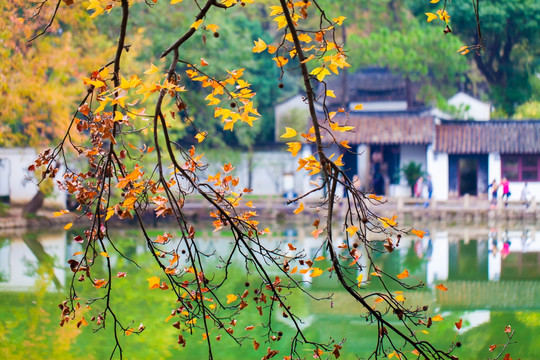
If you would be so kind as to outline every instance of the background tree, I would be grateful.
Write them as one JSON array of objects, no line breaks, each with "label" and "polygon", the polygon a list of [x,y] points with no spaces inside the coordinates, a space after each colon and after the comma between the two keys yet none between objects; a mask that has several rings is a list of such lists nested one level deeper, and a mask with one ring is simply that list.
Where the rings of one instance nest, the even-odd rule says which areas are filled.
[{"label": "background tree", "polygon": [[[529,100],[532,94],[531,79],[538,71],[540,51],[540,45],[538,35],[540,28],[540,5],[538,1],[532,0],[515,1],[493,0],[479,1],[479,10],[485,43],[485,49],[473,55],[474,62],[489,85],[489,95],[492,100],[509,115],[513,115],[517,106]],[[452,3],[451,16],[451,23],[455,34],[468,44],[476,43],[477,29],[473,8],[472,1],[456,1]],[[417,2],[409,1],[410,6],[420,18],[425,19],[425,8]]]},{"label": "background tree", "polygon": [[94,54],[101,54],[105,57],[112,57],[112,52],[107,50],[111,44],[96,30],[83,8],[66,9],[59,14],[58,21],[51,23],[47,30],[48,36],[41,41],[31,44],[27,41],[36,35],[46,27],[55,9],[44,2],[43,6],[29,7],[27,1],[14,0],[0,3],[0,37],[2,44],[0,51],[0,116],[0,146],[21,146],[49,144],[53,140],[58,141],[63,134],[72,108],[84,90],[80,85],[80,78],[98,65],[98,60]]}]

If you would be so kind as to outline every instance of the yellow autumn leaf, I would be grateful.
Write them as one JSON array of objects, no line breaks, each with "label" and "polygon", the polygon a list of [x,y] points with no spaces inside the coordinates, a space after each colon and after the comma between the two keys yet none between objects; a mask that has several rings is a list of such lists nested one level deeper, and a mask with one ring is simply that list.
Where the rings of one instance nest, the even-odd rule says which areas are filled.
[{"label": "yellow autumn leaf", "polygon": [[325,256],[320,256],[314,259],[316,260],[313,261],[321,261],[325,259]]},{"label": "yellow autumn leaf", "polygon": [[408,277],[409,277],[409,273],[407,269],[404,270],[404,271],[396,276],[399,279],[404,279]]},{"label": "yellow autumn leaf", "polygon": [[401,294],[397,296],[396,295],[395,300],[400,302],[404,302],[405,300],[404,296]]},{"label": "yellow autumn leaf", "polygon": [[207,134],[206,132],[200,132],[196,134],[195,137],[198,141],[200,143],[206,138]]},{"label": "yellow autumn leaf", "polygon": [[170,4],[174,5],[175,4],[180,3],[184,0],[171,0]]},{"label": "yellow autumn leaf", "polygon": [[346,230],[349,235],[350,236],[352,236],[358,231],[358,227],[354,226],[351,226],[346,229]]},{"label": "yellow autumn leaf", "polygon": [[230,294],[226,296],[227,300],[227,304],[229,304],[237,300],[238,296],[233,294]]},{"label": "yellow autumn leaf", "polygon": [[342,160],[344,154],[341,154],[334,162],[335,165],[339,166],[343,166],[345,165]]},{"label": "yellow autumn leaf", "polygon": [[65,214],[69,213],[69,210],[61,210],[57,212],[53,212],[53,217],[56,217],[61,216]]},{"label": "yellow autumn leaf", "polygon": [[434,4],[439,2],[441,0],[431,0],[430,3]]},{"label": "yellow autumn leaf", "polygon": [[114,215],[115,211],[114,209],[110,209],[109,211],[108,209],[106,216],[105,221],[107,221]]},{"label": "yellow autumn leaf", "polygon": [[296,210],[295,208],[294,212],[293,210],[294,214],[298,214],[304,210],[304,205],[305,204],[301,203],[300,204]]},{"label": "yellow autumn leaf", "polygon": [[339,25],[342,25],[343,21],[347,18],[343,16],[339,16],[338,18],[333,18],[332,20]]},{"label": "yellow autumn leaf", "polygon": [[343,140],[345,141],[340,142],[340,145],[345,148],[349,149],[352,147],[348,145],[349,141],[347,140]]},{"label": "yellow autumn leaf", "polygon": [[296,130],[289,127],[285,127],[286,132],[282,135],[281,134],[281,138],[291,138],[297,136],[297,134]]},{"label": "yellow autumn leaf", "polygon": [[434,20],[439,18],[439,16],[433,13],[425,13],[425,14],[427,17],[427,22],[430,22]]},{"label": "yellow autumn leaf", "polygon": [[265,42],[261,39],[260,38],[256,41],[254,41],[255,46],[253,47],[252,52],[256,53],[260,53],[265,50],[266,50],[267,46]]},{"label": "yellow autumn leaf", "polygon": [[147,280],[149,283],[149,287],[150,289],[159,288],[160,282],[160,278],[156,276],[153,276],[147,279]]},{"label": "yellow autumn leaf", "polygon": [[303,33],[298,36],[298,38],[301,42],[302,41],[306,43],[310,43],[312,40],[312,38],[308,35],[304,33]]},{"label": "yellow autumn leaf", "polygon": [[379,219],[382,223],[384,227],[396,226],[397,225],[396,218],[397,220],[397,215],[395,215],[390,219],[391,218],[381,217]]},{"label": "yellow autumn leaf", "polygon": [[356,278],[357,282],[357,286],[360,287],[363,279],[363,274],[361,274]]},{"label": "yellow autumn leaf", "polygon": [[151,65],[149,69],[144,72],[144,74],[151,74],[155,73],[159,71],[159,68],[152,63],[151,64]]},{"label": "yellow autumn leaf", "polygon": [[326,96],[336,98],[335,94],[333,90],[327,90],[326,92]]},{"label": "yellow autumn leaf", "polygon": [[441,321],[445,319],[440,315],[437,315],[433,317],[432,320],[433,321]]},{"label": "yellow autumn leaf", "polygon": [[73,223],[69,223],[64,226],[64,230],[66,230],[70,229],[73,225]]},{"label": "yellow autumn leaf", "polygon": [[288,63],[289,60],[287,58],[280,56],[273,58],[274,61],[276,61],[278,67],[281,67]]},{"label": "yellow autumn leaf", "polygon": [[363,104],[359,104],[355,106],[354,106],[353,110],[357,110],[356,111],[364,109],[363,108]]},{"label": "yellow autumn leaf", "polygon": [[315,267],[314,269],[313,267],[313,271],[310,275],[310,277],[316,277],[320,276],[323,272],[323,270],[319,268]]},{"label": "yellow autumn leaf", "polygon": [[106,252],[100,252],[100,255],[105,257],[109,257],[108,253]]},{"label": "yellow autumn leaf", "polygon": [[294,158],[300,150],[302,145],[301,144],[300,142],[288,142],[290,143],[286,143],[289,147],[287,150],[288,152],[289,150]]},{"label": "yellow autumn leaf", "polygon": [[214,24],[209,24],[205,26],[207,30],[209,30],[215,33],[220,27],[218,25]]},{"label": "yellow autumn leaf", "polygon": [[310,72],[311,75],[315,75],[318,80],[319,81],[323,81],[326,75],[331,75],[331,74],[329,70],[323,67],[317,67]]},{"label": "yellow autumn leaf", "polygon": [[204,19],[200,19],[198,20],[191,25],[190,27],[196,29],[194,30],[198,29],[198,27],[202,24],[203,20]]}]

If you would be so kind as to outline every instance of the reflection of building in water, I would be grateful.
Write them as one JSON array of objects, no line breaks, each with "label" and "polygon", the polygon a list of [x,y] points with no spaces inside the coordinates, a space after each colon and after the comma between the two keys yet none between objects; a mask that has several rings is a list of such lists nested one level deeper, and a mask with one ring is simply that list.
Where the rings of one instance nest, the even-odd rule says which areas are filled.
[{"label": "reflection of building in water", "polygon": [[540,274],[540,234],[530,230],[518,231],[497,231],[493,229],[488,233],[476,234],[472,240],[465,230],[461,233],[437,232],[434,239],[429,239],[423,242],[426,249],[433,240],[433,254],[428,259],[426,278],[427,284],[433,284],[438,281],[449,280],[468,280],[491,281],[521,279],[536,279]]},{"label": "reflection of building in water", "polygon": [[60,231],[52,232],[48,231],[37,234],[31,234],[3,236],[3,240],[0,244],[0,290],[21,291],[31,290],[35,287],[36,281],[41,280],[39,273],[42,271],[46,278],[51,280],[51,289],[55,287],[58,288],[65,285],[66,273],[66,235],[64,231]]}]

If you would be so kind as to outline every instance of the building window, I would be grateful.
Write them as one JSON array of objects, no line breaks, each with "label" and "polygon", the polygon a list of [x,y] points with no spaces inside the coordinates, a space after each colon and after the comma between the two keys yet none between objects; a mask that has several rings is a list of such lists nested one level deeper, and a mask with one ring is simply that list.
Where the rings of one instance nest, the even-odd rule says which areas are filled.
[{"label": "building window", "polygon": [[540,159],[540,155],[526,155],[522,156],[502,156],[502,177],[506,177],[510,181],[539,181],[540,178],[538,170],[540,169],[539,163]]}]

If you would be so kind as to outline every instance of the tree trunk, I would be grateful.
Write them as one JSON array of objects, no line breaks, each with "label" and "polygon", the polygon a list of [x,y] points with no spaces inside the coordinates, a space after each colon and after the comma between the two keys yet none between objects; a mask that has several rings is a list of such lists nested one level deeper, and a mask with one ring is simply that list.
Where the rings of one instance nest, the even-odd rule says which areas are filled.
[{"label": "tree trunk", "polygon": [[38,191],[36,195],[23,207],[23,216],[30,214],[35,215],[39,209],[43,206],[45,196],[44,195],[41,191]]}]

